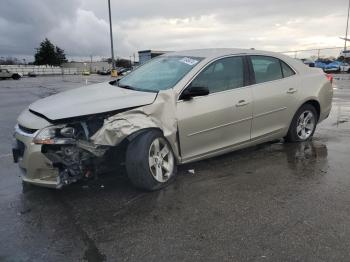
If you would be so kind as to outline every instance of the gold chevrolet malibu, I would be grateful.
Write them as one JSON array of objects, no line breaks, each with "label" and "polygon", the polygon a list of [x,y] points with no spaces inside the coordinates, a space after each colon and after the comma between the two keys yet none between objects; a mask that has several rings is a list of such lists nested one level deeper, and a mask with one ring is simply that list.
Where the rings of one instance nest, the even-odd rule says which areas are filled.
[{"label": "gold chevrolet malibu", "polygon": [[308,141],[313,135],[317,124],[329,116],[331,108],[333,93],[331,76],[327,76],[319,69],[308,67],[298,60],[276,53],[253,50],[229,49],[203,49],[168,53],[151,60],[122,78],[112,81],[88,86],[61,93],[36,101],[20,114],[15,130],[13,151],[14,161],[18,163],[24,182],[41,186],[57,188],[109,171],[118,172],[117,162],[124,162],[129,179],[137,187],[148,190],[157,190],[169,184],[176,175],[176,166],[230,152],[239,149],[280,138],[290,142]]}]

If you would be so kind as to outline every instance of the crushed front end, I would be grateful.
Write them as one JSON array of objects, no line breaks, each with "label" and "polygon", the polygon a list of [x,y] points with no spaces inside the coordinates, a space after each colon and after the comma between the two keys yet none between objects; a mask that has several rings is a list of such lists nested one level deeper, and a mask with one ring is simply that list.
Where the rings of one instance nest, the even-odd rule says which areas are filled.
[{"label": "crushed front end", "polygon": [[104,163],[106,160],[106,152],[112,147],[96,145],[88,141],[90,137],[103,125],[103,117],[94,117],[82,120],[72,121],[67,124],[52,124],[40,129],[28,128],[21,124],[17,124],[15,128],[13,148],[14,161],[18,162],[22,175],[23,181],[33,184],[46,187],[58,188],[75,182],[82,179],[93,177],[102,172],[106,171],[108,165]]},{"label": "crushed front end", "polygon": [[[143,132],[154,128],[162,131],[165,137],[171,145],[177,161],[181,162],[177,140],[177,125],[175,112],[176,100],[176,95],[172,89],[167,90],[156,94],[152,93],[141,93],[133,91],[115,89],[119,92],[136,92],[141,100],[135,102],[135,96],[129,104],[136,106],[90,115],[75,116],[71,114],[70,118],[59,118],[51,120],[41,113],[30,109],[24,110],[18,119],[18,124],[15,129],[13,152],[15,162],[18,162],[24,181],[41,186],[59,188],[85,178],[90,178],[108,171],[115,171],[125,159],[125,153],[128,143],[138,135]],[[48,115],[52,114],[58,108],[54,107],[52,110],[48,111]],[[48,101],[41,107],[49,108]],[[141,102],[150,102],[142,107]],[[93,94],[101,94],[100,89]],[[83,107],[87,111],[85,103]],[[67,114],[71,112],[66,110]]]}]

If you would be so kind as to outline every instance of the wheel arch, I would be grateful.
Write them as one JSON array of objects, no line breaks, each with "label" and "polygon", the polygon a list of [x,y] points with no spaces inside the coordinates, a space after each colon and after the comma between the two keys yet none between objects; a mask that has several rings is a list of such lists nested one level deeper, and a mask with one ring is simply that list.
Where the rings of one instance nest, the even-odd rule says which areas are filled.
[{"label": "wheel arch", "polygon": [[[321,110],[319,101],[318,101],[315,99],[306,99],[306,100],[302,102],[295,112],[289,124],[288,131],[285,137],[283,138],[286,139],[288,141],[296,142],[301,140],[295,140],[294,135],[293,136],[291,132],[292,132],[293,122],[296,116],[298,116],[297,114],[300,110],[303,107],[307,105],[311,106],[315,109],[317,116],[317,120],[314,127],[313,132],[311,135],[312,136],[315,131],[317,123],[320,117],[320,110]],[[308,139],[307,137],[306,139]]]},{"label": "wheel arch", "polygon": [[287,132],[288,131],[292,123],[293,119],[295,115],[301,107],[307,104],[309,104],[313,106],[315,108],[318,115],[317,116],[317,121],[318,121],[320,117],[321,109],[320,102],[315,98],[313,96],[302,101],[296,109],[294,113],[290,119],[289,121],[288,128]]},{"label": "wheel arch", "polygon": [[[119,144],[128,144],[138,137],[139,136],[149,131],[158,131],[162,134],[165,139],[169,144],[174,154],[175,158],[178,164],[180,161],[180,153],[178,147],[179,146],[174,145],[165,135],[163,130],[159,127],[149,127],[147,128],[140,129],[136,131],[124,138],[122,142]],[[177,142],[178,144],[178,141]]]},{"label": "wheel arch", "polygon": [[140,129],[127,136],[124,140],[128,140],[126,141],[130,142],[140,135],[146,132],[154,130],[154,131],[158,131],[162,133],[164,137],[164,132],[160,129],[162,128],[156,127],[148,127],[150,128],[146,128]]},{"label": "wheel arch", "polygon": [[306,101],[298,108],[298,109],[307,104],[308,104],[312,105],[315,109],[317,113],[317,121],[319,120],[321,112],[321,107],[319,101],[318,101],[315,99],[310,99]]}]

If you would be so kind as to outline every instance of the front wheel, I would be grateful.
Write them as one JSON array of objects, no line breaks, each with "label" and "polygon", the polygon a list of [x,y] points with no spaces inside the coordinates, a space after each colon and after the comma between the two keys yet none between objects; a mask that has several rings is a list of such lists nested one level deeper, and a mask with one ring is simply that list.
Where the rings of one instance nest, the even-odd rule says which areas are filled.
[{"label": "front wheel", "polygon": [[126,157],[126,167],[128,176],[133,185],[139,188],[151,191],[165,187],[172,181],[176,173],[176,163],[174,155],[170,145],[159,130],[152,130],[141,134],[131,141],[127,148]]},{"label": "front wheel", "polygon": [[317,123],[318,115],[314,107],[315,106],[313,106],[309,104],[305,104],[298,110],[294,116],[287,135],[286,140],[290,142],[300,142],[308,140],[312,137],[315,131]]}]

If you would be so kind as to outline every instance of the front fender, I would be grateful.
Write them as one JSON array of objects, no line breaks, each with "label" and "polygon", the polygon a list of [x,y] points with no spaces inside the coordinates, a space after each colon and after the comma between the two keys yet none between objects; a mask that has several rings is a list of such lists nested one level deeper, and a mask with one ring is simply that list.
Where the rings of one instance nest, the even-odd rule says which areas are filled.
[{"label": "front fender", "polygon": [[150,118],[140,113],[134,113],[126,112],[111,117],[105,120],[104,125],[91,137],[92,141],[96,144],[102,145],[113,146],[117,145],[123,140],[134,133],[144,129],[151,128],[159,128],[155,122]]},{"label": "front fender", "polygon": [[132,139],[141,133],[150,129],[159,129],[170,144],[177,159],[179,159],[179,154],[177,136],[177,120],[175,114],[175,98],[173,90],[166,90],[159,93],[154,103],[112,116],[105,120],[103,126],[90,138],[94,144],[110,146],[115,146],[122,142],[126,138]]}]

